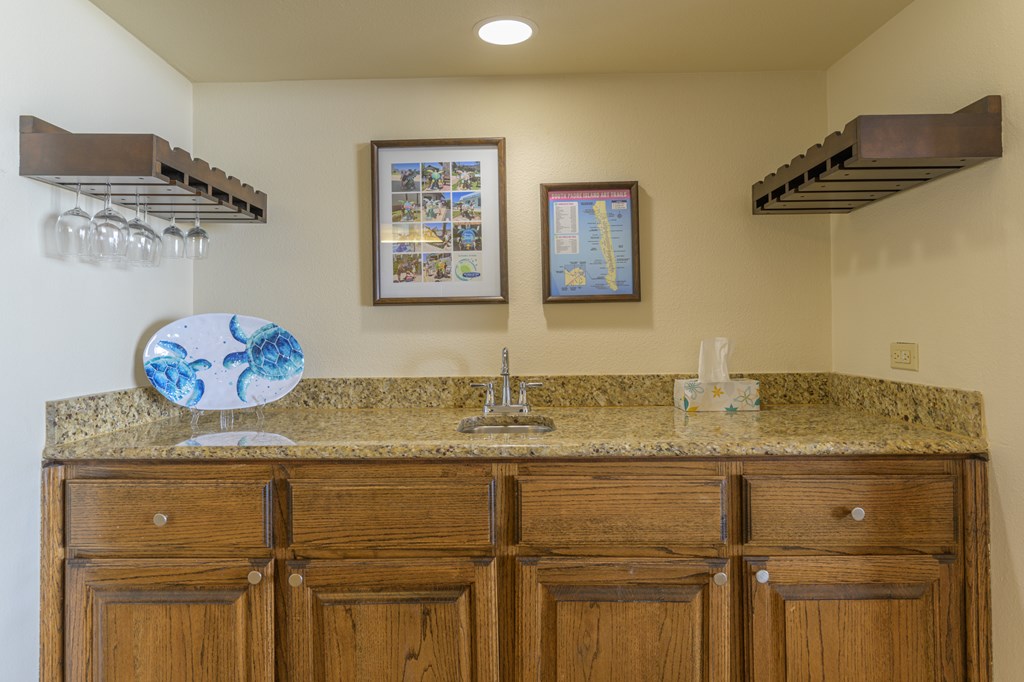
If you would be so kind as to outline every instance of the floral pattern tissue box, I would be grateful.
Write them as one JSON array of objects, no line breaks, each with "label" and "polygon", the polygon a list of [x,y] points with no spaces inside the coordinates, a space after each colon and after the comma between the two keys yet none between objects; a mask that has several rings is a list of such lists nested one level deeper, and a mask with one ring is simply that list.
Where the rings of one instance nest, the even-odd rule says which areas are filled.
[{"label": "floral pattern tissue box", "polygon": [[759,411],[761,406],[759,380],[738,379],[716,382],[703,382],[697,379],[677,379],[674,384],[674,406],[687,412],[712,411],[736,412],[743,411]]}]

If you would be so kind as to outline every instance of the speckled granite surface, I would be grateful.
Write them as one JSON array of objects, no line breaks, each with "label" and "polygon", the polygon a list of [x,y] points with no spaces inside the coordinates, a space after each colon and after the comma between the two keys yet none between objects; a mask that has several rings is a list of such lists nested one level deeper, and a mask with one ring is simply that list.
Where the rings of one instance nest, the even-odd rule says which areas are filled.
[{"label": "speckled granite surface", "polygon": [[[421,378],[304,378],[292,392],[273,405],[279,408],[305,407],[317,409],[404,408],[414,407],[479,409],[483,401],[483,391],[469,387],[474,382],[495,381],[495,377],[425,377]],[[185,410],[169,403],[152,389],[147,387],[54,401],[47,404],[47,445],[55,445],[184,414]],[[674,379],[693,378],[692,374],[667,375],[582,375],[513,377],[517,381],[539,381],[546,385],[530,392],[530,402],[537,407],[559,406],[576,407],[609,406],[671,406]],[[742,375],[761,381],[762,401],[768,405],[821,403],[826,400],[829,374],[825,373],[764,374]]]},{"label": "speckled granite surface", "polygon": [[840,406],[860,409],[870,413],[928,427],[979,438],[986,438],[983,401],[981,392],[941,388],[840,374],[830,374],[829,379],[829,402]]},{"label": "speckled granite surface", "polygon": [[661,457],[893,455],[904,454],[947,456],[986,452],[984,440],[947,433],[832,405],[776,406],[758,412],[688,414],[671,407],[546,408],[538,412],[554,420],[556,428],[550,433],[531,435],[461,434],[455,428],[468,411],[461,409],[268,409],[263,425],[237,424],[237,436],[220,433],[214,434],[222,445],[205,445],[192,434],[188,420],[164,420],[124,431],[48,448],[43,455],[56,459],[158,459],[162,460],[444,458],[569,458],[592,457],[627,458]]},{"label": "speckled granite surface", "polygon": [[[274,405],[280,407],[347,408],[420,407],[443,408],[478,408],[483,402],[483,390],[469,387],[471,383],[498,382],[498,377],[426,377],[422,378],[321,378],[305,379],[289,394]],[[542,382],[545,386],[530,391],[530,402],[538,407],[556,406],[573,407],[624,406],[671,406],[674,380],[678,378],[695,378],[694,374],[660,374],[656,375],[571,375],[513,376],[514,381]],[[735,376],[761,380],[762,400],[767,404],[809,404],[825,402],[827,393],[829,373],[761,373]]]},{"label": "speckled granite surface", "polygon": [[183,415],[187,411],[172,404],[149,387],[131,389],[46,402],[46,441],[48,445],[55,445],[132,427],[136,425]]},{"label": "speckled granite surface", "polygon": [[[694,375],[551,376],[514,378],[546,383],[530,394],[537,413],[564,416],[555,433],[536,436],[469,436],[453,431],[460,418],[478,413],[483,395],[468,385],[481,377],[308,379],[270,409],[266,425],[244,426],[242,422],[256,420],[244,412],[236,429],[244,434],[245,453],[275,452],[274,457],[391,456],[444,456],[450,454],[508,456],[508,449],[534,457],[520,442],[495,443],[494,438],[546,438],[534,445],[547,456],[573,456],[589,453],[648,455],[655,454],[871,454],[909,452],[943,454],[985,453],[983,407],[980,393],[821,373],[736,375],[760,380],[764,405],[781,409],[747,414],[749,429],[741,415],[706,414],[687,416],[671,407],[673,381]],[[215,445],[181,445],[193,436],[186,411],[171,405],[150,389],[133,389],[48,403],[46,457],[56,459],[124,457],[230,457],[223,448],[232,438],[221,433]],[[217,431],[216,414],[206,416],[199,428],[202,434]],[[365,429],[336,430],[337,423],[352,424]],[[700,421],[680,432],[687,419]]]}]

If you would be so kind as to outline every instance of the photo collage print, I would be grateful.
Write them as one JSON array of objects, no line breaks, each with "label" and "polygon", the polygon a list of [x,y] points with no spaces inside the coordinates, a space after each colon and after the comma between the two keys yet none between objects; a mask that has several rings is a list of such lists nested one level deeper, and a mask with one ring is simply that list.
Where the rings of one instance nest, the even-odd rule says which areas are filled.
[{"label": "photo collage print", "polygon": [[480,277],[483,243],[489,236],[482,233],[481,179],[481,161],[395,163],[391,165],[391,225],[382,227],[381,242],[391,244],[392,274],[394,283],[448,283],[469,282]]}]

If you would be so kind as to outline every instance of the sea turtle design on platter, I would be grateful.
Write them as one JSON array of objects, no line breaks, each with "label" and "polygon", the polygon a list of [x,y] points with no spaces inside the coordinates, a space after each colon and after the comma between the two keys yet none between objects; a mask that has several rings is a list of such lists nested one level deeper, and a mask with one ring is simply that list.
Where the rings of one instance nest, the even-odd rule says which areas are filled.
[{"label": "sea turtle design on platter", "polygon": [[304,357],[300,345],[290,333],[273,323],[266,324],[247,335],[240,327],[238,316],[234,314],[229,321],[229,331],[235,339],[246,346],[245,350],[228,354],[223,361],[224,367],[229,368],[245,363],[249,364],[239,376],[236,383],[237,395],[244,402],[248,402],[247,393],[250,382],[257,377],[275,381],[285,380],[302,373],[304,365]]},{"label": "sea turtle design on platter", "polygon": [[195,406],[203,396],[205,389],[204,382],[198,378],[198,372],[213,367],[208,360],[198,359],[191,362],[186,361],[188,353],[184,347],[171,341],[161,340],[156,345],[172,354],[152,357],[145,361],[144,366],[147,377],[154,387],[167,399],[177,404],[189,407]]}]

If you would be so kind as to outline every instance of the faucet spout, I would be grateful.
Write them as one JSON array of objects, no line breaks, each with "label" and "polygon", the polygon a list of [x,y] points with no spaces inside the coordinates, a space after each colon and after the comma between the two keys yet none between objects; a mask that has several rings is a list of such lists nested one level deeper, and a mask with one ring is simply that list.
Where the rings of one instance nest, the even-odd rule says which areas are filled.
[{"label": "faucet spout", "polygon": [[508,347],[502,348],[502,366],[501,370],[502,384],[502,400],[501,405],[506,407],[511,405],[511,386],[509,370]]}]

